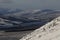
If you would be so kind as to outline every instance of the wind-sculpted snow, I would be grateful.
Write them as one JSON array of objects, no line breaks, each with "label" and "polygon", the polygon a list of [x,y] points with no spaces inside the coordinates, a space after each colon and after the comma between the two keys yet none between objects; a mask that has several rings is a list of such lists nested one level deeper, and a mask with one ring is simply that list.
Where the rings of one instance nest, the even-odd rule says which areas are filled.
[{"label": "wind-sculpted snow", "polygon": [[[0,23],[0,27],[1,25],[0,29],[7,30],[33,30],[39,28],[41,26],[42,26],[48,22],[49,22],[55,18],[59,16],[60,16],[60,11],[53,10],[48,9],[44,10],[30,10],[18,12],[14,11],[16,12],[12,11],[14,12],[13,15],[11,10],[8,11],[12,13],[1,15],[0,16],[1,19],[0,20],[3,19],[3,21],[1,21]],[[1,22],[2,22],[4,23],[2,24]]]}]

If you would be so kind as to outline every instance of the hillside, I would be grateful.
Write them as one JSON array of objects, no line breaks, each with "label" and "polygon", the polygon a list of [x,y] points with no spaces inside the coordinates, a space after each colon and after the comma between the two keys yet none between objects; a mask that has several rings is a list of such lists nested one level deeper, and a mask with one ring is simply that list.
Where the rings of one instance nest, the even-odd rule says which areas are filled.
[{"label": "hillside", "polygon": [[[8,13],[6,14],[3,13],[3,14],[0,14],[0,40],[19,40],[20,38],[21,40],[26,40],[27,39],[28,40],[29,39],[29,40],[35,40],[35,38],[39,40],[40,38],[37,37],[35,36],[39,36],[41,34],[43,36],[42,38],[45,37],[43,34],[50,33],[50,31],[49,30],[51,30],[50,28],[52,28],[52,31],[53,29],[56,28],[56,27],[54,27],[54,24],[55,26],[60,25],[59,20],[60,18],[57,18],[58,16],[60,16],[60,10],[50,10],[50,9],[45,9],[45,10],[25,10],[25,11],[15,12],[14,10],[11,10],[9,12],[7,11]],[[9,13],[10,12],[14,11],[13,13]],[[38,29],[36,31],[33,30]],[[57,27],[58,30],[59,26]],[[55,22],[57,25],[55,25]],[[57,19],[55,19],[56,17]],[[28,35],[27,37],[26,35]],[[30,39],[30,37],[32,38]],[[44,40],[43,38],[42,40]],[[47,23],[49,23],[47,24]],[[50,25],[50,24],[52,24]],[[49,31],[47,32],[47,31]],[[59,32],[57,31],[57,32]],[[30,33],[32,33],[30,34]],[[42,33],[44,33],[42,34]],[[15,13],[14,12],[15,12]],[[53,20],[54,19],[54,20]],[[53,20],[53,21],[52,20]],[[52,22],[51,22],[52,21]],[[49,22],[50,22],[50,23]],[[45,25],[46,24],[46,25]],[[53,26],[53,27],[52,26]],[[46,32],[46,33],[45,33]],[[53,33],[52,33],[53,34]],[[29,35],[28,35],[29,34]],[[48,34],[49,35],[49,34]],[[23,37],[23,38],[22,38]],[[22,39],[21,38],[22,38]]]},{"label": "hillside", "polygon": [[59,17],[55,19],[45,25],[40,28],[37,29],[33,32],[19,40],[60,40],[60,17]]}]

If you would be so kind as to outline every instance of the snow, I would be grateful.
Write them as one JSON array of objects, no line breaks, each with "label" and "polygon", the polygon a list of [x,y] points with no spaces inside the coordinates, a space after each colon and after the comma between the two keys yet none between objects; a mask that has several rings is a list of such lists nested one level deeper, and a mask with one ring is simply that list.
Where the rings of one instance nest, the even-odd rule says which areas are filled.
[{"label": "snow", "polygon": [[25,36],[21,39],[19,40],[60,40],[60,17],[59,17],[55,19],[45,25],[31,33],[32,34],[28,34],[27,36]]}]

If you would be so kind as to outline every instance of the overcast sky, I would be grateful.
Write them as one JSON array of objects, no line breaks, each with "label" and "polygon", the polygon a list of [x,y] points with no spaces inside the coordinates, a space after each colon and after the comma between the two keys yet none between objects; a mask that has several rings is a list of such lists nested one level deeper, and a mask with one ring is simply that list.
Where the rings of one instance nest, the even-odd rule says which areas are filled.
[{"label": "overcast sky", "polygon": [[0,0],[0,7],[4,7],[13,8],[18,8],[26,10],[31,9],[60,9],[60,0]]}]

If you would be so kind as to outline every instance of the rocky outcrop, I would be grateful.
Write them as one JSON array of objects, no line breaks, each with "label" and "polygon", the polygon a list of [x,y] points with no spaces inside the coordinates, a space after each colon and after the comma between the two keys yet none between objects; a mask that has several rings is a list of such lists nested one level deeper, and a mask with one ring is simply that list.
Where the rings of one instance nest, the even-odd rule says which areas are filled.
[{"label": "rocky outcrop", "polygon": [[60,40],[60,17],[59,17],[55,19],[50,22],[49,22],[45,25],[38,29],[26,36],[25,36],[21,39],[19,40]]}]

